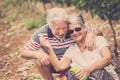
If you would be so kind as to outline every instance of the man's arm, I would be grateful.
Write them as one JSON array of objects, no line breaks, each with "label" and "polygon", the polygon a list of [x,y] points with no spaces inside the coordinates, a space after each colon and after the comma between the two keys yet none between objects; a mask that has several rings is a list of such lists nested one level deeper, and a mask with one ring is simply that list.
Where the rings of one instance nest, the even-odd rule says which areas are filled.
[{"label": "man's arm", "polygon": [[39,50],[33,51],[29,49],[23,48],[21,52],[21,57],[27,59],[36,59],[36,57],[42,55],[40,54],[45,53],[43,50]]},{"label": "man's arm", "polygon": [[24,48],[21,52],[21,57],[25,58],[26,59],[34,59],[41,63],[42,65],[46,65],[50,64],[48,60],[48,54],[43,51],[42,49],[35,51],[34,51],[27,49]]},{"label": "man's arm", "polygon": [[92,51],[93,50],[96,48],[95,37],[98,36],[103,36],[103,34],[98,28],[94,28],[86,27],[86,32],[87,34],[85,42],[87,49]]}]

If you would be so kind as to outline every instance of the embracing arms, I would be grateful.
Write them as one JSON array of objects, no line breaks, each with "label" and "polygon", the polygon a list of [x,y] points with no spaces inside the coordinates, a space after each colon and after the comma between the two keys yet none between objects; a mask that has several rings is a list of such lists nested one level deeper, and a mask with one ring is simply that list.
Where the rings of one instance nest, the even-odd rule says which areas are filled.
[{"label": "embracing arms", "polygon": [[86,37],[85,44],[88,50],[92,50],[91,51],[95,49],[96,48],[95,37],[98,36],[103,36],[103,34],[98,28],[94,28],[86,27],[86,31],[87,35]]}]

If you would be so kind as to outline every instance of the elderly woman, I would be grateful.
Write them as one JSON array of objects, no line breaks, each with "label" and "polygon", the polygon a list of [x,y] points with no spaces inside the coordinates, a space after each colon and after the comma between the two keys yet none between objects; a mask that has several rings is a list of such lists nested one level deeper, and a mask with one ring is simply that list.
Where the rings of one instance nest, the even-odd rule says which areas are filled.
[{"label": "elderly woman", "polygon": [[[52,64],[57,71],[68,69],[70,65],[72,69],[72,67],[77,65],[79,69],[78,70],[75,74],[76,77],[79,78],[83,78],[89,75],[90,76],[94,76],[94,73],[98,75],[100,72],[101,75],[99,75],[102,79],[95,79],[99,76],[92,77],[96,80],[109,80],[114,80],[103,68],[109,64],[111,59],[112,55],[110,51],[109,46],[106,40],[103,36],[97,36],[95,39],[96,44],[96,48],[92,51],[90,51],[86,48],[85,44],[86,36],[86,25],[85,27],[84,22],[82,16],[77,14],[73,14],[69,16],[69,33],[71,38],[76,41],[76,43],[69,47],[65,53],[61,60],[58,60],[51,46],[47,40],[42,36],[40,38],[41,44],[48,49],[49,59]],[[105,73],[108,76],[104,76],[104,79],[102,75],[101,72]],[[78,80],[76,79],[66,79],[69,80]],[[115,80],[117,80],[116,78]],[[96,72],[97,71],[99,72]]]}]

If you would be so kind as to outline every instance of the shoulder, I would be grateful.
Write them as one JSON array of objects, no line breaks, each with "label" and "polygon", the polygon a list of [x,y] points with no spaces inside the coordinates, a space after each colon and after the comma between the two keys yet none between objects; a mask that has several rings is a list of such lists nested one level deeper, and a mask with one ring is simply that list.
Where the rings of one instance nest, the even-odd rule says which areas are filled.
[{"label": "shoulder", "polygon": [[46,37],[48,35],[49,27],[47,24],[41,27],[35,32],[34,33],[31,38],[32,40],[39,43],[39,34],[44,34]]},{"label": "shoulder", "polygon": [[49,25],[47,24],[43,26],[38,29],[35,33],[47,33],[49,29]]},{"label": "shoulder", "polygon": [[49,26],[47,24],[41,27],[35,32],[34,32],[33,36],[38,36],[38,34],[47,34],[49,30]]},{"label": "shoulder", "polygon": [[78,44],[74,44],[70,46],[66,51],[64,55],[65,56],[69,58],[70,59],[76,54],[72,54],[76,51],[77,47],[76,49],[77,45]]},{"label": "shoulder", "polygon": [[96,46],[100,49],[105,46],[109,46],[109,44],[107,40],[102,36],[98,36],[95,38],[96,44]]}]

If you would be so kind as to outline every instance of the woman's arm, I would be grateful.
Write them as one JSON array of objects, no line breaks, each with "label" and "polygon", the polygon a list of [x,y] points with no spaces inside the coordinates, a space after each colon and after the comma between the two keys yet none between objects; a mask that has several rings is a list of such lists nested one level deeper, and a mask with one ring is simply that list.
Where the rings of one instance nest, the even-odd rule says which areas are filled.
[{"label": "woman's arm", "polygon": [[55,54],[52,48],[48,48],[49,55],[49,59],[52,64],[54,67],[56,71],[58,71],[63,70],[69,68],[71,62],[69,58],[68,60],[68,58],[64,56],[59,60],[58,59]]},{"label": "woman's arm", "polygon": [[49,60],[57,72],[58,71],[63,70],[68,68],[69,67],[71,62],[69,58],[68,60],[68,58],[64,56],[59,60],[58,59],[53,50],[53,49],[47,40],[42,36],[40,38],[41,45],[47,48],[48,50],[49,56]]}]

